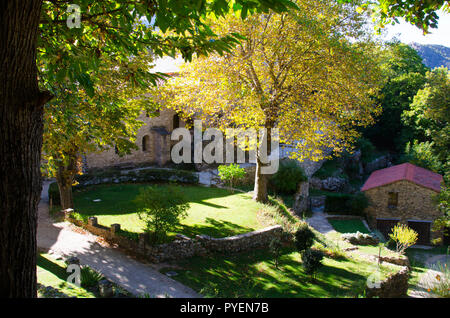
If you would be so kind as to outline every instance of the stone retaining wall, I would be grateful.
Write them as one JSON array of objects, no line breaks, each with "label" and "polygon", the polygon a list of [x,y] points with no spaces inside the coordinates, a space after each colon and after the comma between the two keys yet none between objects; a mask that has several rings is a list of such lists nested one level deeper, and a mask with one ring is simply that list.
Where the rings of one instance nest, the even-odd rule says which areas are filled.
[{"label": "stone retaining wall", "polygon": [[139,241],[135,241],[116,233],[120,230],[120,225],[114,223],[110,228],[99,225],[96,217],[90,217],[87,224],[79,220],[73,219],[70,215],[71,211],[65,212],[66,220],[85,229],[95,235],[103,237],[107,241],[127,250],[133,254],[143,257],[152,262],[156,263],[175,260],[197,256],[203,256],[213,252],[218,252],[228,254],[247,251],[257,248],[268,248],[271,241],[274,237],[281,238],[283,230],[280,225],[270,227],[256,231],[234,236],[222,238],[214,238],[204,235],[198,235],[194,238],[190,238],[179,234],[174,242],[158,245],[148,244],[145,234],[139,234]]},{"label": "stone retaining wall", "polygon": [[391,274],[384,280],[383,280],[378,288],[374,287],[373,288],[367,287],[366,292],[366,296],[369,298],[377,297],[382,298],[397,298],[406,297],[408,289],[409,271],[408,267],[405,266],[399,271],[397,273]]}]

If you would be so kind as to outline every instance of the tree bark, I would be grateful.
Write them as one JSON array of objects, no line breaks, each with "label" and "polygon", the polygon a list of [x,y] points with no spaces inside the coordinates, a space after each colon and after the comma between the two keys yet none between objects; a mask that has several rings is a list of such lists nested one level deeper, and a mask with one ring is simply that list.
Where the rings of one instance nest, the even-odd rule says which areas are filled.
[{"label": "tree bark", "polygon": [[36,243],[37,209],[42,185],[39,166],[43,131],[43,105],[51,98],[50,94],[39,91],[38,87],[36,63],[36,45],[42,0],[2,0],[0,4],[0,157],[0,297],[36,297]]},{"label": "tree bark", "polygon": [[255,176],[255,183],[253,200],[258,201],[256,202],[266,203],[268,200],[268,190],[267,192],[268,184],[268,176],[261,173],[261,170],[264,165],[261,161],[259,157],[260,156],[257,156],[257,160]]},{"label": "tree bark", "polygon": [[59,190],[60,196],[61,207],[63,210],[73,208],[73,203],[72,186],[74,179],[74,175],[72,170],[71,172],[71,167],[58,166],[56,178]]},{"label": "tree bark", "polygon": [[263,140],[266,144],[267,148],[266,153],[260,151],[260,149],[257,149],[256,154],[256,163],[255,182],[253,200],[259,202],[264,203],[268,202],[268,187],[269,175],[262,173],[263,167],[268,165],[267,160],[270,155],[271,149],[271,132],[272,126],[271,122],[266,122],[266,132]]}]

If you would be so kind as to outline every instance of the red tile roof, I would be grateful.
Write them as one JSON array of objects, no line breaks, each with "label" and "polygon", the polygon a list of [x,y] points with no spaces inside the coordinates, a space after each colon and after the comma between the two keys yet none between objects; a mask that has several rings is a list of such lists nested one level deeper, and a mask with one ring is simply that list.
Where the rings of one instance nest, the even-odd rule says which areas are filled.
[{"label": "red tile roof", "polygon": [[407,180],[424,187],[440,192],[441,188],[441,184],[443,180],[442,176],[429,170],[407,163],[403,164],[375,171],[371,175],[362,188],[361,191],[366,191],[370,189],[382,186],[403,180]]}]

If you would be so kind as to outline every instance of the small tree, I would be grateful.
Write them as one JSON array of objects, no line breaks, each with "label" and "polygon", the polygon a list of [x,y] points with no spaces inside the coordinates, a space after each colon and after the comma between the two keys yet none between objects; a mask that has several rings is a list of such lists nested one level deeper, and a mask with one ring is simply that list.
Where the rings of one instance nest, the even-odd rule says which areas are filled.
[{"label": "small tree", "polygon": [[302,263],[306,274],[310,275],[313,281],[315,278],[315,274],[317,271],[322,265],[323,253],[320,251],[311,249],[307,249],[302,255]]},{"label": "small tree", "polygon": [[399,253],[404,254],[405,250],[409,247],[413,245],[417,242],[418,236],[417,232],[403,224],[400,224],[395,226],[392,230],[392,233],[388,235],[395,243],[396,241],[396,251]]},{"label": "small tree", "polygon": [[241,180],[244,178],[246,173],[245,170],[238,165],[236,164],[231,164],[229,165],[222,165],[218,167],[219,175],[221,180],[224,182],[228,183],[230,188],[232,192],[234,192],[233,187],[233,185],[236,181]]},{"label": "small tree", "polygon": [[278,270],[279,261],[279,257],[281,252],[282,244],[281,240],[278,238],[273,238],[270,243],[269,247],[274,257],[276,270],[277,268]]},{"label": "small tree", "polygon": [[136,197],[135,201],[139,207],[138,214],[139,218],[145,222],[145,232],[153,234],[153,241],[156,242],[163,238],[168,231],[180,223],[181,219],[187,216],[187,210],[189,209],[190,205],[180,191],[179,187],[169,186],[163,188],[159,187],[150,186],[140,190],[140,194]]},{"label": "small tree", "polygon": [[315,238],[315,234],[314,233],[309,227],[306,223],[303,223],[298,229],[295,234],[295,242],[297,249],[301,254],[309,249],[310,249],[313,244]]}]

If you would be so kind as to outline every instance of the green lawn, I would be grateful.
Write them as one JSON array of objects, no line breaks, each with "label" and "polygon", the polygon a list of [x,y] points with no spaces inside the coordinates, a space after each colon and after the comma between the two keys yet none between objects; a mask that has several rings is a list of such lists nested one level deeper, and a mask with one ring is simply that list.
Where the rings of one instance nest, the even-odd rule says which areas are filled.
[{"label": "green lawn", "polygon": [[[354,297],[362,295],[368,277],[377,270],[377,265],[360,260],[348,259],[339,261],[324,257],[323,266],[319,271],[316,278],[316,282],[311,282],[310,277],[303,272],[300,254],[290,247],[285,247],[280,260],[279,270],[275,268],[273,258],[270,252],[266,250],[255,250],[250,252],[231,255],[215,255],[208,257],[198,257],[178,262],[176,268],[166,268],[161,271],[166,272],[174,269],[179,275],[172,277],[208,297],[236,297],[240,298],[259,297],[277,298],[282,297]],[[385,277],[387,271],[398,270],[396,266],[385,265],[381,267],[381,277]]]},{"label": "green lawn", "polygon": [[[250,195],[245,193],[232,193],[224,189],[195,186],[180,185],[179,188],[189,200],[190,206],[187,217],[182,221],[180,226],[169,236],[179,233],[192,237],[198,234],[204,234],[216,237],[224,237],[244,233],[263,228],[269,225],[268,220],[258,216],[258,212],[267,207],[253,201]],[[135,233],[143,232],[143,223],[137,215],[137,206],[133,201],[139,193],[139,189],[149,184],[120,184],[116,185],[102,185],[89,187],[74,193],[74,201],[75,211],[85,217],[97,215],[99,224],[106,226],[116,223],[121,224],[123,230]],[[101,202],[92,202],[99,198]]]},{"label": "green lawn", "polygon": [[85,298],[95,298],[95,295],[91,292],[83,288],[77,286],[73,284],[67,282],[68,273],[66,273],[66,268],[64,262],[59,260],[56,260],[47,254],[37,254],[37,279],[39,284],[46,286],[50,286],[56,289],[60,292],[70,297]]},{"label": "green lawn", "polygon": [[329,222],[337,232],[342,233],[355,233],[359,231],[359,232],[368,234],[370,233],[361,220],[337,220],[329,219]]}]

